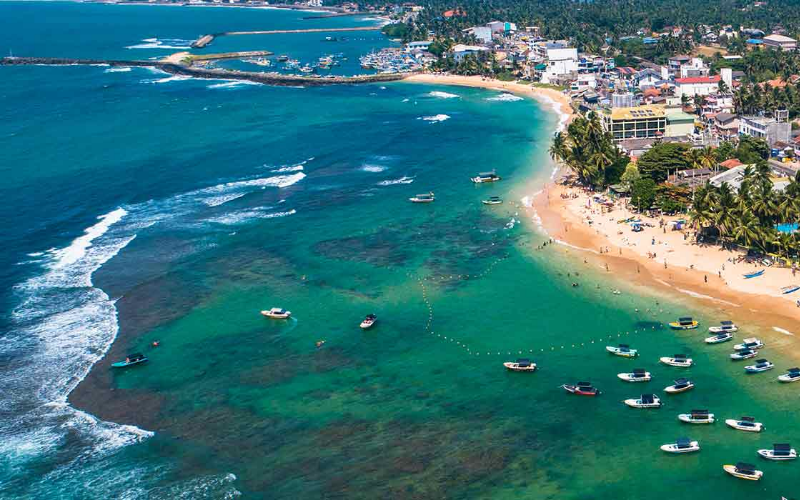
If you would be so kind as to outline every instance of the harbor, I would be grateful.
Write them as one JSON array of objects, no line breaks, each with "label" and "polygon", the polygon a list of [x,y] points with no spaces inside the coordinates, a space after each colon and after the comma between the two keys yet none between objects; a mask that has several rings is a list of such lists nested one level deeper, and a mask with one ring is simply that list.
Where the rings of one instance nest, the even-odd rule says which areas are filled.
[{"label": "harbor", "polygon": [[191,43],[191,48],[198,49],[204,48],[211,44],[215,39],[224,36],[270,35],[289,34],[318,33],[358,32],[371,31],[381,31],[381,26],[367,26],[363,27],[331,28],[313,28],[305,29],[283,30],[242,31],[232,31],[213,34],[207,34],[203,35]]}]

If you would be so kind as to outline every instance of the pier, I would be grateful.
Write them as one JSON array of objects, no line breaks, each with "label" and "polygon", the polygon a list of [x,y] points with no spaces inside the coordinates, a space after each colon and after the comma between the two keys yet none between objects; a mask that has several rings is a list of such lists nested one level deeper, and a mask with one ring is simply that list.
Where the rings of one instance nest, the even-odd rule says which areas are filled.
[{"label": "pier", "polygon": [[276,30],[254,31],[235,31],[212,34],[205,34],[190,44],[191,48],[197,49],[201,49],[206,47],[210,44],[217,38],[223,36],[267,35],[282,34],[317,33],[344,32],[379,31],[383,28],[374,26],[367,27],[333,28],[315,28],[291,30]]}]

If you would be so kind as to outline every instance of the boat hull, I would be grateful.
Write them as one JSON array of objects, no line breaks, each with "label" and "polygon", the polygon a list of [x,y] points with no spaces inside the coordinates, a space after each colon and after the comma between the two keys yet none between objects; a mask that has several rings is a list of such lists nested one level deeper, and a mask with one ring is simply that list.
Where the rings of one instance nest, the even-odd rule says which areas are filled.
[{"label": "boat hull", "polygon": [[669,365],[670,366],[686,368],[691,367],[693,363],[692,359],[688,359],[684,361],[677,361],[673,358],[666,357],[662,357],[659,361],[663,364]]},{"label": "boat hull", "polygon": [[690,415],[682,414],[677,417],[682,422],[692,424],[700,425],[705,424],[714,424],[715,420],[712,414],[708,419],[699,420],[701,419],[692,419]]},{"label": "boat hull", "polygon": [[790,377],[785,374],[778,377],[778,381],[782,383],[790,383],[800,381],[800,377],[793,377],[795,378]]},{"label": "boat hull", "polygon": [[651,376],[648,371],[644,377],[637,377],[639,378],[634,377],[629,373],[622,373],[618,374],[618,378],[624,381],[632,383],[646,382],[651,380]]},{"label": "boat hull", "polygon": [[685,448],[678,448],[676,443],[661,445],[660,449],[665,452],[675,454],[679,454],[695,452],[701,450],[698,441],[692,441],[689,447]]},{"label": "boat hull", "polygon": [[797,459],[797,450],[792,449],[789,455],[775,455],[773,450],[765,449],[761,449],[756,452],[763,458],[768,460],[779,461],[784,461],[793,460]]},{"label": "boat hull", "polygon": [[732,419],[726,419],[725,424],[734,429],[746,432],[760,432],[764,430],[764,426],[760,423],[755,423],[755,425],[751,427],[752,426],[743,426],[739,425],[739,421]]},{"label": "boat hull", "polygon": [[735,327],[724,327],[712,326],[714,327],[709,327],[708,331],[712,333],[733,333],[738,331],[738,327],[734,326]]},{"label": "boat hull", "polygon": [[695,321],[692,324],[684,325],[674,322],[669,323],[670,328],[674,330],[688,330],[695,329],[697,328],[699,323]]},{"label": "boat hull", "polygon": [[755,481],[760,480],[764,472],[756,470],[753,474],[744,474],[737,471],[735,465],[724,465],[723,468],[727,473],[735,477],[742,479],[751,480]]},{"label": "boat hull", "polygon": [[694,384],[688,386],[680,388],[675,388],[675,386],[669,386],[665,388],[665,392],[672,394],[676,394],[688,391],[694,388]]},{"label": "boat hull", "polygon": [[733,339],[733,335],[727,335],[729,336],[721,337],[708,337],[705,339],[705,343],[710,344],[717,344],[730,341]]},{"label": "boat hull", "polygon": [[261,314],[266,317],[272,319],[287,319],[291,316],[291,312],[279,313],[272,313],[269,311],[261,311]]},{"label": "boat hull", "polygon": [[111,366],[113,368],[125,368],[145,363],[149,360],[147,359],[141,359],[143,360],[139,360],[131,362],[125,362],[125,361],[113,363]]},{"label": "boat hull", "polygon": [[624,400],[624,404],[632,408],[639,409],[654,409],[659,408],[662,406],[660,401],[652,403],[644,404],[640,403],[639,400],[633,399]]}]

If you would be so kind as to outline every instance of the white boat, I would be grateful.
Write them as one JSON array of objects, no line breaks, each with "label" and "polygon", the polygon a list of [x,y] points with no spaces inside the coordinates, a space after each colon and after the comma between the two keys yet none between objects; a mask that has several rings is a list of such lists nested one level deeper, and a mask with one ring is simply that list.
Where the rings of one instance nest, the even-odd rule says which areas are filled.
[{"label": "white boat", "polygon": [[276,308],[278,307],[267,310],[262,310],[260,313],[266,317],[274,319],[286,319],[291,316],[291,312],[286,310],[282,308]]},{"label": "white boat", "polygon": [[800,380],[800,368],[795,367],[788,370],[786,374],[783,374],[778,377],[778,381],[782,383],[788,383],[795,382]]},{"label": "white boat", "polygon": [[708,410],[692,410],[691,413],[685,414],[679,414],[678,417],[679,420],[686,423],[697,424],[711,424],[715,422],[714,414],[708,412]]},{"label": "white boat", "polygon": [[759,422],[755,422],[754,417],[743,416],[739,419],[726,419],[725,422],[729,427],[739,430],[749,432],[761,432],[764,428],[763,424]]},{"label": "white boat", "polygon": [[764,343],[760,339],[752,337],[754,338],[745,338],[742,343],[734,345],[733,349],[737,351],[748,350],[756,350],[760,349],[764,347]]},{"label": "white boat", "polygon": [[692,366],[693,362],[692,358],[688,358],[685,354],[676,354],[671,357],[662,357],[658,360],[662,363],[670,366],[681,367],[688,367]]},{"label": "white boat", "polygon": [[626,344],[620,344],[617,346],[606,346],[606,350],[610,353],[618,356],[625,357],[630,357],[630,358],[638,356],[638,352],[636,349],[632,349]]},{"label": "white boat", "polygon": [[759,352],[748,349],[746,349],[730,354],[730,358],[735,361],[747,359],[752,358],[758,355]]},{"label": "white boat", "polygon": [[536,363],[532,363],[530,359],[523,358],[521,359],[517,359],[516,362],[504,362],[503,364],[505,368],[511,371],[526,372],[531,372],[536,371],[537,367]]},{"label": "white boat", "polygon": [[476,176],[471,178],[472,182],[477,184],[495,182],[501,180],[501,177],[497,175],[494,170],[490,172],[484,172],[480,173]]},{"label": "white boat", "polygon": [[756,470],[754,465],[745,463],[738,463],[735,465],[724,465],[723,468],[726,472],[735,477],[750,480],[760,480],[763,475],[763,471]]},{"label": "white boat", "polygon": [[700,446],[698,441],[692,441],[688,438],[680,438],[674,443],[665,444],[660,447],[661,450],[670,453],[680,454],[681,453],[688,453],[698,451],[700,450]]},{"label": "white boat", "polygon": [[659,408],[663,405],[657,395],[651,394],[642,394],[639,398],[631,399],[627,399],[623,402],[628,406],[634,408],[646,409],[655,408]]},{"label": "white boat", "polygon": [[482,200],[483,205],[498,205],[503,203],[502,199],[500,197],[496,196],[492,196],[487,199]]},{"label": "white boat", "polygon": [[745,366],[745,372],[751,374],[764,372],[770,370],[774,368],[774,364],[766,359],[760,359],[755,361],[755,365],[749,365]]},{"label": "white boat", "polygon": [[716,344],[729,341],[733,339],[733,334],[729,332],[721,332],[709,337],[705,337],[705,343],[710,344]]},{"label": "white boat", "polygon": [[738,331],[738,327],[731,321],[721,321],[720,326],[715,326],[709,327],[708,331],[712,333],[722,333],[727,332],[732,333]]},{"label": "white boat", "polygon": [[790,444],[774,444],[772,449],[760,449],[756,452],[762,457],[769,460],[780,461],[793,460],[797,458],[797,451],[790,446]]},{"label": "white boat", "polygon": [[374,325],[377,320],[377,316],[374,314],[368,314],[365,318],[360,324],[360,328],[363,329],[368,329],[370,328]]},{"label": "white boat", "polygon": [[418,194],[413,197],[408,199],[413,203],[430,203],[435,201],[434,192],[430,192],[426,194]]},{"label": "white boat", "polygon": [[651,380],[651,373],[642,369],[634,369],[633,372],[627,373],[620,373],[616,376],[622,380],[629,382],[646,382]]},{"label": "white boat", "polygon": [[672,394],[676,394],[690,390],[694,388],[693,382],[685,378],[679,378],[674,381],[674,384],[665,388],[665,392]]}]

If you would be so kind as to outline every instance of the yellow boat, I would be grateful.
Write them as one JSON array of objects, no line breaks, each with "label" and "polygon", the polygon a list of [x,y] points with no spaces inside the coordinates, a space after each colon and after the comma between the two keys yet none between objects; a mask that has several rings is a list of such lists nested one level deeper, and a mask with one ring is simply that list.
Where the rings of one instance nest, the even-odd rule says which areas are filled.
[{"label": "yellow boat", "polygon": [[690,317],[682,317],[677,321],[668,323],[672,329],[681,330],[686,330],[698,328],[699,322],[694,320]]},{"label": "yellow boat", "polygon": [[760,480],[763,475],[763,471],[756,470],[754,465],[745,463],[738,463],[735,465],[724,465],[723,468],[727,473],[737,478],[755,481]]}]

